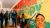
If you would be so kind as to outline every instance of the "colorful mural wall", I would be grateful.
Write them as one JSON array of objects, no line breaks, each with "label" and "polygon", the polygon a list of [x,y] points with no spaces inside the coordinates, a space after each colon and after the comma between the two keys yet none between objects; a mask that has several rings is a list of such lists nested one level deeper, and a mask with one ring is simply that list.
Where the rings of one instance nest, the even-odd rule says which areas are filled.
[{"label": "colorful mural wall", "polygon": [[[36,0],[22,0],[14,7],[18,13],[24,13],[26,17],[27,18],[31,18],[33,14],[33,13],[37,12],[41,12],[40,11],[42,5],[42,1],[40,2]],[[26,14],[27,14],[27,15],[26,16]]]},{"label": "colorful mural wall", "polygon": [[[48,25],[45,26],[48,26],[44,28],[49,28],[50,24],[50,0],[20,0],[22,1],[18,2],[18,5],[17,3],[15,7],[12,8],[14,9],[19,13],[17,14],[21,13],[25,13],[24,14],[26,18],[31,18],[38,13],[40,13],[44,15],[45,17],[45,21],[49,23],[45,23]],[[34,18],[33,17],[33,19],[34,19]]]},{"label": "colorful mural wall", "polygon": [[[44,14],[45,18],[47,18],[46,21],[49,21],[50,22],[50,15],[49,15],[50,13],[49,12],[50,12],[50,8],[49,7],[50,7],[50,4],[49,3],[50,3],[50,0],[20,0],[20,2],[18,2],[18,4],[16,4],[16,6],[14,7],[16,9],[17,12],[21,11],[22,10],[24,13],[27,14],[31,16],[36,11],[41,13]],[[46,13],[46,12],[48,12]],[[49,19],[48,19],[49,18]]]}]

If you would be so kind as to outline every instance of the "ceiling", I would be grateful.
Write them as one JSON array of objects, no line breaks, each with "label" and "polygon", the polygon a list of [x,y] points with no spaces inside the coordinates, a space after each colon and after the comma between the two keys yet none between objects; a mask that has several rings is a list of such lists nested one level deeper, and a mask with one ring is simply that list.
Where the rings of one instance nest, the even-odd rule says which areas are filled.
[{"label": "ceiling", "polygon": [[2,3],[2,7],[5,8],[11,8],[15,3],[19,1],[20,0],[0,0]]}]

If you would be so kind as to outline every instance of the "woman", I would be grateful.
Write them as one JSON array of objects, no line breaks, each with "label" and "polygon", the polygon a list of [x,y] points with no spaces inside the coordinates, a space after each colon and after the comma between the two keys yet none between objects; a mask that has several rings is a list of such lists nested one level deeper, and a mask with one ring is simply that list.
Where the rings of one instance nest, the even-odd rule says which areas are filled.
[{"label": "woman", "polygon": [[44,28],[44,23],[45,17],[41,14],[40,13],[36,15],[36,28]]}]

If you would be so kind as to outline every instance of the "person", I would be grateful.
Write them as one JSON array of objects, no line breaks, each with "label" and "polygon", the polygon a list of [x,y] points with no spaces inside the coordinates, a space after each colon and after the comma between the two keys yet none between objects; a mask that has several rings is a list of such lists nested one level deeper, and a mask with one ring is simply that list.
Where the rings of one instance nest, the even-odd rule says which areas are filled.
[{"label": "person", "polygon": [[11,19],[12,13],[11,15],[12,11],[13,10],[9,11],[8,16],[8,24],[11,25],[12,25],[12,17]]},{"label": "person", "polygon": [[22,25],[23,23],[22,28],[24,28],[25,24],[24,14],[22,14],[22,19],[21,23]]},{"label": "person", "polygon": [[5,22],[5,26],[7,26],[8,22],[8,11],[6,11],[6,13],[4,15]]},{"label": "person", "polygon": [[20,25],[21,23],[21,28],[24,28],[26,24],[24,17],[24,14],[21,14],[20,17],[20,23],[21,21]]},{"label": "person", "polygon": [[15,25],[16,28],[16,18],[17,14],[15,10],[12,10],[12,17],[13,27]]},{"label": "person", "polygon": [[36,28],[44,28],[44,22],[45,18],[42,14],[38,13],[36,16],[36,20],[35,18],[36,22]]},{"label": "person", "polygon": [[24,28],[24,14],[20,14],[16,17],[18,17],[17,20],[17,24],[19,25],[20,23],[20,28]]},{"label": "person", "polygon": [[0,16],[1,26],[1,28],[3,28],[3,17],[4,19],[3,14],[1,10]]}]

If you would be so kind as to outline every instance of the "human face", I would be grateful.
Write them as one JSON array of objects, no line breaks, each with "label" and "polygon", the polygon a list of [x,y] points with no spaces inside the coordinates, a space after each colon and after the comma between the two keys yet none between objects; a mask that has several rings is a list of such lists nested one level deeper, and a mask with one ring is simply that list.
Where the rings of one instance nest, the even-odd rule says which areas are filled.
[{"label": "human face", "polygon": [[22,14],[18,15],[21,17],[19,18],[22,18]]},{"label": "human face", "polygon": [[38,17],[36,19],[36,23],[38,27],[43,28],[44,28],[44,17],[40,15],[38,15]]}]

